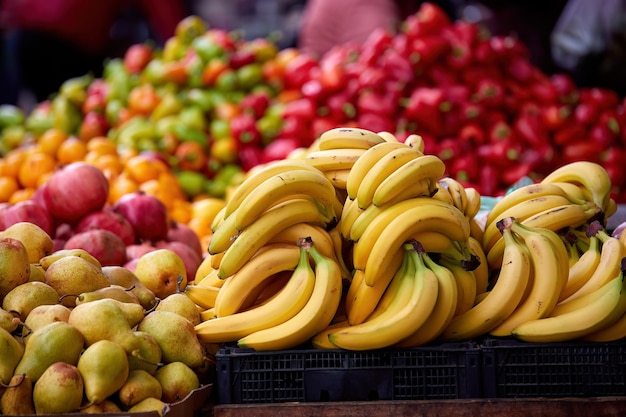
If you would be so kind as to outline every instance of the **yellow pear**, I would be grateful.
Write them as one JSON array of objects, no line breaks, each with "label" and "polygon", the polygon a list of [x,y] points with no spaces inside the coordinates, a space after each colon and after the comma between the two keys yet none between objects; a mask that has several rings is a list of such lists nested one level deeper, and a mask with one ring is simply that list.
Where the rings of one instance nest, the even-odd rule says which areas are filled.
[{"label": "yellow pear", "polygon": [[156,297],[154,293],[141,283],[135,274],[129,269],[122,266],[103,266],[102,271],[109,280],[111,285],[118,285],[129,290],[137,297],[139,301],[146,310],[152,309],[156,303]]},{"label": "yellow pear", "polygon": [[7,385],[10,381],[18,364],[23,356],[24,352],[24,346],[10,333],[0,327],[0,358],[3,358],[0,361],[0,383]]},{"label": "yellow pear", "polygon": [[161,349],[156,340],[149,333],[138,331],[133,331],[138,343],[138,346],[136,351],[128,355],[129,365],[130,370],[143,370],[153,375],[161,363],[162,357]]},{"label": "yellow pear", "polygon": [[194,390],[200,387],[199,379],[196,373],[188,366],[181,362],[170,362],[159,368],[156,373],[155,377],[162,386],[162,399],[166,402],[171,403],[183,400]]},{"label": "yellow pear", "polygon": [[123,410],[112,400],[107,399],[99,403],[89,405],[85,404],[80,411],[81,413],[92,414],[115,413],[119,413]]},{"label": "yellow pear", "polygon": [[31,415],[35,414],[35,409],[33,401],[33,382],[25,374],[16,374],[11,379],[9,385],[0,398],[0,414],[7,415]]},{"label": "yellow pear", "polygon": [[180,256],[170,249],[161,248],[147,253],[141,256],[138,260],[134,272],[140,282],[153,292],[157,298],[162,299],[183,289],[187,283],[187,277],[185,265]]},{"label": "yellow pear", "polygon": [[46,325],[55,322],[67,322],[71,311],[69,308],[61,304],[53,304],[49,305],[41,305],[34,308],[28,315],[24,321],[24,328],[22,333],[22,337],[26,337],[33,332]]},{"label": "yellow pear", "polygon": [[45,271],[41,265],[33,263],[30,263],[30,270],[29,281],[34,281],[45,282]]},{"label": "yellow pear", "polygon": [[151,397],[149,397],[130,408],[128,411],[132,413],[149,412],[156,411],[161,417],[165,414],[169,408],[168,404],[167,404],[161,400]]},{"label": "yellow pear", "polygon": [[16,330],[21,323],[21,320],[13,314],[1,308],[0,309],[0,328],[1,328],[11,333]]},{"label": "yellow pear", "polygon": [[33,332],[26,340],[23,354],[21,359],[15,369],[15,373],[21,374],[22,373],[26,374],[32,381],[36,382],[46,369],[52,364],[56,362],[63,362],[74,365],[76,364],[84,346],[84,338],[77,328],[66,322],[61,321],[51,323]]},{"label": "yellow pear", "polygon": [[8,237],[20,240],[24,245],[28,254],[29,263],[37,264],[41,258],[52,253],[54,248],[54,243],[51,237],[42,228],[31,222],[19,222],[10,226],[0,233],[0,238]]},{"label": "yellow pear", "polygon": [[59,303],[59,295],[55,289],[46,283],[37,281],[30,281],[19,285],[6,294],[2,302],[2,309],[12,312],[18,315],[23,322],[33,309],[40,305],[51,305]]},{"label": "yellow pear", "polygon": [[191,322],[195,326],[201,322],[199,309],[193,301],[183,292],[179,292],[170,295],[159,301],[155,309],[156,310],[169,311],[181,315]]},{"label": "yellow pear", "polygon": [[143,400],[150,397],[161,399],[162,393],[162,388],[160,382],[151,374],[143,370],[134,370],[129,372],[129,376],[117,393],[120,403],[127,408],[130,408]]},{"label": "yellow pear", "polygon": [[130,290],[119,285],[111,284],[112,285],[92,291],[79,294],[75,301],[76,305],[104,298],[114,299],[121,302],[140,304],[136,295]]},{"label": "yellow pear", "polygon": [[129,374],[129,369],[126,351],[118,344],[109,340],[101,340],[86,348],[80,357],[77,367],[83,377],[85,394],[88,404],[94,404],[102,402],[121,388],[127,379]]},{"label": "yellow pear", "polygon": [[82,376],[75,365],[63,362],[55,362],[45,369],[40,378],[34,383],[33,392],[33,400],[36,414],[55,414],[77,412],[81,406],[84,392],[84,385]]},{"label": "yellow pear", "polygon": [[82,293],[96,290],[110,285],[108,280],[100,268],[81,257],[77,256],[67,256],[59,259],[52,263],[46,270],[45,275],[47,284],[54,288],[62,299],[61,303],[71,308],[75,306],[76,297]]},{"label": "yellow pear", "polygon": [[8,237],[0,238],[0,300],[4,298],[10,291],[19,285],[28,282],[30,275],[30,265],[27,252],[25,246],[20,240]]}]

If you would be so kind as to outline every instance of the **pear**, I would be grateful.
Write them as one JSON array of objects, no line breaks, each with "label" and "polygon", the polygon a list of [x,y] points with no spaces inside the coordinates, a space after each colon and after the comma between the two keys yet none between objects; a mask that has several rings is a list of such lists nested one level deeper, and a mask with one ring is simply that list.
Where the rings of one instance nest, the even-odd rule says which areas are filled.
[{"label": "pear", "polygon": [[127,408],[129,408],[135,405],[144,399],[150,397],[161,399],[162,393],[162,388],[160,382],[151,374],[143,370],[134,370],[129,372],[128,378],[118,392],[118,397],[121,404]]},{"label": "pear", "polygon": [[137,331],[143,331],[151,335],[158,343],[161,349],[163,362],[171,362],[180,361],[192,368],[198,368],[202,366],[205,360],[205,352],[197,337],[194,325],[185,318],[175,313],[167,311],[156,311],[156,310],[146,315],[144,319],[137,326]]},{"label": "pear", "polygon": [[180,289],[184,289],[187,282],[187,277],[185,265],[181,257],[173,251],[169,249],[162,248],[147,253],[141,256],[138,260],[134,272],[140,282],[153,292],[155,296],[161,299],[175,293]]},{"label": "pear", "polygon": [[35,409],[33,401],[33,382],[25,374],[16,374],[11,379],[9,385],[0,398],[0,414],[7,415],[31,415],[35,414]]},{"label": "pear", "polygon": [[46,369],[52,364],[56,362],[63,362],[73,365],[77,363],[84,346],[84,337],[77,328],[66,322],[61,321],[51,323],[35,331],[26,339],[23,356],[15,368],[15,373],[22,374],[26,374],[32,381],[36,383]]},{"label": "pear", "polygon": [[30,270],[29,281],[34,281],[45,282],[45,271],[41,265],[33,263],[30,263]]},{"label": "pear", "polygon": [[24,352],[24,346],[6,330],[0,328],[0,358],[3,358],[0,361],[0,383],[7,385],[10,381],[18,364],[23,356]]},{"label": "pear", "polygon": [[181,362],[172,362],[164,365],[157,370],[155,377],[161,385],[162,389],[162,400],[168,403],[171,403],[183,400],[194,390],[200,387],[199,379],[195,372],[188,366]]},{"label": "pear", "polygon": [[131,303],[140,304],[138,299],[134,293],[130,290],[118,285],[112,284],[109,286],[92,291],[80,294],[75,301],[76,305],[83,303],[105,298],[115,299],[115,300],[126,303]]},{"label": "pear", "polygon": [[152,411],[158,412],[159,416],[163,416],[169,409],[169,405],[162,401],[162,400],[151,397],[148,397],[132,407],[128,411],[131,413],[154,412]]},{"label": "pear", "polygon": [[70,308],[75,306],[75,300],[78,295],[82,293],[92,291],[109,286],[109,281],[103,273],[101,269],[83,258],[78,256],[67,256],[59,259],[52,263],[46,270],[45,275],[47,284],[54,288],[62,299],[62,303]]},{"label": "pear", "polygon": [[80,357],[77,367],[83,378],[86,397],[89,405],[102,402],[121,388],[129,376],[129,369],[126,351],[118,343],[108,340],[100,340],[86,348]]},{"label": "pear", "polygon": [[139,301],[146,310],[152,309],[156,303],[156,297],[154,293],[141,283],[135,274],[129,269],[122,266],[103,266],[102,271],[109,280],[111,285],[118,285],[129,290],[137,297]]},{"label": "pear", "polygon": [[49,305],[41,305],[34,308],[28,315],[24,321],[24,328],[22,333],[22,337],[27,337],[33,332],[46,325],[55,322],[67,322],[71,311],[69,308],[61,304],[53,304]]},{"label": "pear", "polygon": [[30,265],[27,252],[23,243],[19,240],[12,238],[5,237],[0,239],[0,300],[4,298],[10,291],[19,285],[28,282],[30,275]]},{"label": "pear", "polygon": [[36,414],[54,414],[75,412],[79,410],[81,406],[84,392],[84,384],[82,376],[75,365],[63,362],[55,362],[45,369],[40,378],[34,383],[33,392],[33,400]]},{"label": "pear", "polygon": [[10,333],[16,330],[21,323],[21,320],[13,314],[1,308],[0,309],[0,327]]},{"label": "pear", "polygon": [[178,314],[184,317],[188,320],[195,326],[201,322],[199,309],[193,301],[183,292],[178,292],[168,296],[164,299],[160,300],[155,309],[156,310],[170,311]]},{"label": "pear", "polygon": [[117,413],[119,413],[123,410],[113,401],[109,399],[107,399],[99,403],[82,406],[80,411],[81,413],[92,414]]},{"label": "pear", "polygon": [[153,375],[161,363],[162,357],[161,349],[156,340],[149,334],[145,332],[133,331],[138,343],[138,347],[136,351],[128,355],[129,365],[130,370],[143,370]]},{"label": "pear", "polygon": [[40,305],[51,305],[59,303],[59,295],[56,290],[44,282],[33,281],[31,282],[26,282],[12,289],[4,298],[2,302],[2,308],[7,311],[12,312],[18,315],[23,322],[31,311],[36,307]]},{"label": "pear", "polygon": [[141,316],[143,319],[143,307],[137,304],[125,303],[110,299],[101,299],[78,305],[72,309],[67,322],[77,328],[85,338],[85,345],[89,346],[101,340],[106,340],[113,341],[119,344],[129,353],[131,353],[138,349],[139,342],[131,329],[133,327],[129,322],[129,318],[122,307],[136,307],[141,309]]},{"label": "pear", "polygon": [[37,264],[41,258],[48,255],[54,251],[54,243],[49,234],[45,232],[42,228],[35,224],[30,222],[19,222],[10,226],[0,233],[0,238],[13,238],[21,241],[24,245],[28,255],[29,263]]}]

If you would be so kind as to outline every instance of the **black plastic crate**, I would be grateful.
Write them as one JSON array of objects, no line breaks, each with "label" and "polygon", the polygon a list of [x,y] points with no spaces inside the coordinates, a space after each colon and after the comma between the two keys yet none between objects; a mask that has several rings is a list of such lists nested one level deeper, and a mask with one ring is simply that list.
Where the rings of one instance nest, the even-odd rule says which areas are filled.
[{"label": "black plastic crate", "polygon": [[340,350],[320,350],[312,349],[269,352],[256,352],[250,349],[224,348],[217,353],[217,402],[222,404],[301,402],[398,400],[480,398],[480,351],[475,344],[451,344],[442,346],[357,352]]},{"label": "black plastic crate", "polygon": [[559,397],[587,397],[620,396],[626,395],[626,342],[597,343],[585,342],[550,343],[528,343],[510,340],[485,340],[481,348],[482,358],[483,395],[488,398]]}]

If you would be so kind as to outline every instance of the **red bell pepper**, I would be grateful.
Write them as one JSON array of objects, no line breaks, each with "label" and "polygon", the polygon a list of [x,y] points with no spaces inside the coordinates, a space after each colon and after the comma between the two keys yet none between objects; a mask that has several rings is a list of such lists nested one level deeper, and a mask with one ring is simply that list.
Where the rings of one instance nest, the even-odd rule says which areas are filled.
[{"label": "red bell pepper", "polygon": [[357,125],[361,128],[367,129],[376,132],[384,131],[393,132],[395,128],[395,120],[389,118],[383,115],[378,112],[364,112],[358,114],[357,119]]},{"label": "red bell pepper", "polygon": [[284,79],[284,84],[287,89],[295,88],[299,88],[307,81],[311,78],[312,69],[318,67],[318,62],[313,57],[308,54],[301,53],[292,59],[286,64],[283,75]]},{"label": "red bell pepper", "polygon": [[572,113],[570,106],[562,104],[551,104],[545,107],[544,107],[541,113],[542,122],[548,131],[555,131],[562,128],[569,119]]},{"label": "red bell pepper", "polygon": [[580,124],[576,123],[567,124],[559,129],[553,134],[552,141],[555,145],[566,145],[569,143],[588,137],[588,131],[586,127]]},{"label": "red bell pepper", "polygon": [[256,125],[256,118],[252,115],[248,113],[242,113],[235,116],[230,120],[230,131],[238,146],[238,149],[242,149],[248,145],[259,145],[261,142],[261,134]]},{"label": "red bell pepper", "polygon": [[547,131],[541,122],[539,116],[521,115],[515,120],[513,127],[516,135],[522,140],[529,145],[539,147],[543,144],[548,143],[550,139]]},{"label": "red bell pepper", "polygon": [[401,30],[409,36],[409,37],[414,39],[421,36],[437,34],[445,27],[449,26],[451,24],[451,20],[444,10],[439,6],[430,2],[423,2],[416,13],[406,18],[402,25]]},{"label": "red bell pepper", "polygon": [[404,116],[409,120],[417,123],[419,131],[426,131],[439,136],[443,130],[443,123],[442,112],[448,111],[451,104],[447,101],[443,90],[438,88],[426,87],[420,87],[413,90],[409,97],[404,109]]}]

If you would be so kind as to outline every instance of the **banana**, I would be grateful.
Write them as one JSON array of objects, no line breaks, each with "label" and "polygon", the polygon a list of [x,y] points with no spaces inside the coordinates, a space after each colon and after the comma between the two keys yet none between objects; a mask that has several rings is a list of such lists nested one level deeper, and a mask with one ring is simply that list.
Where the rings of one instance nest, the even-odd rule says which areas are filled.
[{"label": "banana", "polygon": [[395,344],[395,347],[415,347],[424,345],[438,338],[453,319],[457,307],[458,291],[456,280],[450,270],[438,264],[429,256],[426,251],[422,255],[426,267],[432,270],[436,277],[438,282],[438,291],[436,304],[432,312],[425,323],[412,334],[406,338]]},{"label": "banana", "polygon": [[487,290],[488,285],[489,281],[489,276],[490,272],[487,261],[487,257],[481,244],[476,238],[470,236],[468,240],[468,246],[471,252],[479,258],[478,266],[474,270],[474,274],[476,281],[477,292],[481,293]]},{"label": "banana", "polygon": [[449,270],[455,280],[457,289],[457,301],[454,315],[459,315],[473,307],[475,298],[477,294],[477,289],[476,280],[473,271],[470,271],[463,268],[460,263],[446,257],[442,256],[439,261],[441,267]]},{"label": "banana", "polygon": [[219,273],[219,265],[223,256],[225,252],[224,251],[213,254],[209,254],[211,255],[211,265],[216,271],[216,275],[218,271]]},{"label": "banana", "polygon": [[254,349],[258,351],[286,349],[301,345],[328,326],[336,314],[342,295],[342,281],[340,268],[336,261],[321,254],[312,242],[311,246],[305,246],[315,265],[315,282],[313,291],[306,305],[291,318],[275,326],[254,332],[238,340],[238,346]]},{"label": "banana", "polygon": [[610,290],[606,291],[602,287],[596,290],[602,294],[594,300],[591,300],[579,308],[559,315],[525,322],[512,329],[512,334],[523,341],[544,343],[551,342],[562,342],[580,338],[605,328],[618,320],[626,311],[626,290],[622,273],[608,282],[603,286],[609,286]]},{"label": "banana", "polygon": [[569,301],[563,302],[559,302],[555,307],[549,317],[554,317],[570,313],[596,301],[599,298],[603,296],[606,292],[611,291],[611,286],[608,282],[604,285],[594,291],[588,293],[578,298]]},{"label": "banana", "polygon": [[210,320],[216,318],[215,313],[215,309],[213,308],[209,308],[205,309],[200,312],[200,316],[201,322]]},{"label": "banana", "polygon": [[370,172],[372,168],[381,158],[392,150],[405,148],[408,146],[399,142],[386,142],[373,146],[361,155],[351,168],[346,185],[346,190],[350,199],[355,199],[357,195],[357,192],[366,175]]},{"label": "banana", "polygon": [[439,184],[437,180],[436,184],[436,188],[435,191],[431,197],[451,205],[454,205],[454,201],[451,194],[448,189],[444,186]]},{"label": "banana", "polygon": [[421,197],[431,197],[436,194],[437,190],[436,181],[429,178],[425,178],[415,182],[402,184],[393,197],[383,203],[382,205],[389,204],[393,204],[407,199]]},{"label": "banana", "polygon": [[347,181],[349,174],[351,170],[349,169],[343,169],[341,170],[335,170],[325,171],[324,174],[326,177],[336,189],[341,189],[345,190],[347,186]]},{"label": "banana", "polygon": [[[436,303],[438,291],[438,281],[433,271],[427,268],[420,254],[414,249],[408,249],[408,256],[413,266],[407,269],[408,273],[400,274],[396,277],[399,281],[398,294],[384,311],[362,323],[333,331],[328,336],[331,343],[343,349],[354,350],[366,350],[377,349],[391,346],[399,342],[412,334],[424,324],[434,309]],[[408,300],[404,300],[403,294],[408,294]]]},{"label": "banana", "polygon": [[[236,223],[236,216],[230,216],[227,218],[222,218],[220,222],[215,224],[213,230],[207,249],[210,255],[215,256],[227,250],[238,236],[240,232]],[[216,259],[216,263],[221,262],[221,258]],[[217,268],[213,262],[212,263],[213,268]]]},{"label": "banana", "polygon": [[359,207],[356,199],[353,200],[348,198],[345,202],[341,213],[341,217],[339,221],[338,226],[342,236],[347,239],[350,239],[350,232],[353,225],[356,220],[365,210]]},{"label": "banana", "polygon": [[468,202],[468,197],[464,186],[460,182],[453,178],[448,176],[446,176],[441,178],[436,182],[440,185],[450,194],[452,200],[452,204],[458,208],[462,212],[466,215],[466,210]]},{"label": "banana", "polygon": [[213,218],[210,227],[211,232],[214,232],[223,221],[225,217],[226,209],[226,205],[224,205],[220,210],[219,209]]},{"label": "banana", "polygon": [[406,163],[394,171],[385,178],[375,190],[371,200],[372,204],[381,205],[393,199],[402,190],[404,185],[420,181],[424,179],[428,179],[436,182],[444,173],[446,168],[444,163],[441,159],[434,155],[423,155]]},{"label": "banana", "polygon": [[483,226],[479,221],[477,218],[473,217],[468,219],[470,227],[470,236],[476,239],[480,242],[482,242],[484,237],[484,231]]},{"label": "banana", "polygon": [[184,290],[184,293],[197,305],[205,309],[215,308],[215,301],[219,292],[220,292],[221,287],[210,286],[204,285],[187,285]]},{"label": "banana", "polygon": [[388,268],[384,270],[376,281],[374,285],[368,286],[363,280],[363,272],[356,270],[345,298],[345,302],[347,318],[350,325],[356,325],[364,322],[375,309],[393,278],[402,265],[405,250],[401,249],[396,251],[392,260]]},{"label": "banana", "polygon": [[405,146],[397,149],[393,149],[378,160],[365,175],[357,191],[356,198],[360,207],[365,208],[371,204],[375,193],[380,184],[394,172],[407,163],[424,157],[425,156],[409,147]]},{"label": "banana", "polygon": [[330,181],[320,172],[301,170],[289,170],[268,178],[248,193],[239,206],[231,215],[236,216],[235,225],[238,230],[242,230],[257,219],[262,213],[284,198],[297,197],[301,194],[307,194],[319,202],[321,210],[328,209],[326,213],[331,215],[334,210],[333,205],[336,198],[335,189]]},{"label": "banana", "polygon": [[257,331],[274,326],[286,321],[297,314],[306,304],[313,293],[316,277],[309,260],[309,255],[305,249],[300,248],[299,261],[286,284],[270,299],[258,306],[244,311],[206,321],[195,326],[196,333],[201,342],[220,343],[235,341]]},{"label": "banana", "polygon": [[569,269],[568,280],[564,290],[560,293],[559,301],[565,300],[579,290],[591,277],[600,264],[601,254],[601,244],[599,238],[594,235],[590,237],[590,246],[578,259]]},{"label": "banana", "polygon": [[299,249],[297,245],[293,244],[273,244],[267,246],[261,251],[249,259],[238,272],[226,278],[229,281],[223,285],[215,301],[216,315],[219,317],[227,316],[235,313],[240,310],[242,305],[246,299],[258,286],[263,284],[266,280],[271,278],[278,272],[288,270],[293,270],[297,266],[299,258]]},{"label": "banana", "polygon": [[306,222],[326,228],[332,221],[321,214],[315,203],[307,199],[291,199],[275,206],[266,211],[255,221],[239,233],[226,250],[220,262],[218,274],[221,278],[225,278],[237,272],[252,256],[255,252],[269,241],[273,235],[288,227],[301,222]]},{"label": "banana", "polygon": [[377,135],[384,139],[385,142],[390,142],[394,143],[396,142],[400,142],[396,136],[392,133],[387,131],[379,131],[381,132],[377,132]]},{"label": "banana", "polygon": [[546,184],[555,185],[561,188],[565,193],[572,201],[580,204],[587,203],[593,203],[593,198],[591,194],[587,188],[581,184],[571,182],[555,181],[556,182],[544,183]]},{"label": "banana", "polygon": [[415,134],[410,134],[405,138],[404,143],[408,146],[419,151],[420,152],[424,153],[425,149],[425,143],[422,136]]},{"label": "banana", "polygon": [[465,216],[469,219],[474,219],[478,214],[481,208],[482,202],[481,194],[476,188],[472,187],[465,187],[465,192],[467,200],[466,207],[464,212]]},{"label": "banana", "polygon": [[337,329],[349,326],[348,320],[342,320],[330,324],[311,338],[311,344],[314,348],[319,349],[339,349],[337,346],[332,344],[328,338],[329,333]]},{"label": "banana", "polygon": [[323,132],[319,137],[318,148],[322,150],[345,149],[343,148],[354,149],[368,149],[375,145],[385,142],[384,138],[372,131],[366,129],[351,127],[337,127]]},{"label": "banana", "polygon": [[314,167],[322,171],[329,171],[347,169],[351,169],[355,163],[368,149],[354,149],[345,148],[341,149],[334,149],[320,150],[308,152],[304,159],[305,162]]},{"label": "banana", "polygon": [[83,249],[79,248],[73,249],[60,249],[55,251],[49,255],[42,257],[39,261],[39,265],[46,271],[50,265],[57,260],[67,256],[75,256],[80,257],[84,259],[99,268],[103,267],[102,266],[99,260],[92,255],[87,251]]},{"label": "banana", "polygon": [[364,269],[366,285],[373,285],[378,274],[387,267],[393,252],[409,239],[419,233],[436,231],[445,235],[454,241],[467,241],[469,234],[469,226],[467,220],[456,207],[439,202],[431,204],[421,204],[410,208],[411,199],[397,204],[400,208],[397,215],[389,221],[377,222],[373,221],[366,229],[360,239],[353,247],[353,263],[356,269]]},{"label": "banana", "polygon": [[[342,277],[346,282],[350,282],[352,278],[352,274],[350,269],[346,263],[346,256],[348,256],[349,252],[346,248],[346,242],[343,238],[338,228],[334,227],[327,232],[331,240],[331,244],[330,246],[333,252],[332,254],[327,256],[335,259],[340,267]],[[324,252],[320,247],[319,251],[326,256]]]},{"label": "banana", "polygon": [[221,287],[225,280],[220,279],[217,275],[217,269],[213,269],[202,278],[202,279],[195,281],[195,285],[201,286],[216,287]]},{"label": "banana", "polygon": [[611,179],[607,171],[600,164],[589,161],[576,161],[557,168],[547,175],[541,182],[545,183],[566,182],[582,185],[588,190],[594,203],[603,210],[607,208],[609,201],[612,184]]},{"label": "banana", "polygon": [[459,341],[472,339],[490,332],[506,320],[518,306],[528,283],[531,272],[530,255],[522,243],[511,230],[508,222],[503,221],[501,225],[505,246],[502,267],[498,270],[495,283],[490,291],[468,311],[459,315],[455,316],[443,332],[440,338],[445,341]]},{"label": "banana", "polygon": [[317,245],[319,251],[326,256],[331,257],[335,255],[333,239],[331,238],[330,233],[320,226],[304,222],[299,222],[279,231],[268,240],[267,244],[277,243],[296,244],[300,238],[310,237]]},{"label": "banana", "polygon": [[597,289],[616,276],[620,274],[621,260],[625,254],[622,246],[618,239],[607,234],[605,230],[600,230],[596,235],[602,242],[600,250],[600,259],[598,265],[589,278],[583,284],[580,288],[568,297],[563,299],[563,302],[567,302],[585,295]]},{"label": "banana", "polygon": [[[540,319],[549,316],[556,305],[560,294],[567,280],[567,259],[560,259],[552,239],[546,236],[546,234],[536,228],[525,226],[514,218],[504,218],[511,221],[511,231],[521,237],[530,254],[531,266],[533,273],[532,285],[526,297],[508,317],[498,326],[489,332],[493,336],[510,336],[512,330],[520,324],[530,320]],[[563,251],[567,254],[563,244]],[[563,260],[566,264],[563,269]]]},{"label": "banana", "polygon": [[246,196],[270,178],[290,170],[303,170],[311,172],[319,172],[319,170],[313,167],[304,160],[296,159],[285,159],[275,161],[262,165],[258,165],[247,172],[246,177],[241,184],[238,185],[226,202],[224,207],[223,218],[230,216],[241,204]]}]

